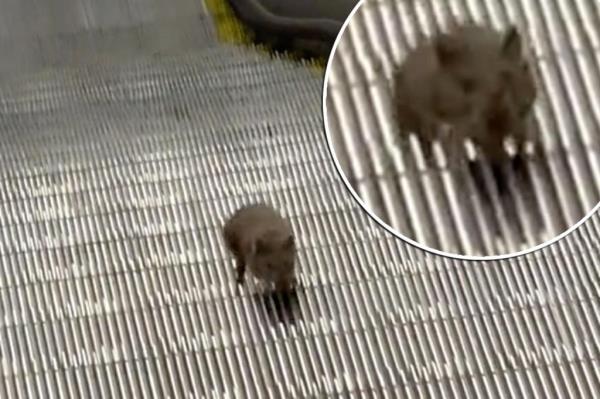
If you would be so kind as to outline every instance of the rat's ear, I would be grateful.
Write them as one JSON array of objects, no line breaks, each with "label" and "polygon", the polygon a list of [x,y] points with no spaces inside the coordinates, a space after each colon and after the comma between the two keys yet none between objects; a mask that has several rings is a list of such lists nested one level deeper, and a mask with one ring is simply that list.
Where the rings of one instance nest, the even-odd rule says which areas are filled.
[{"label": "rat's ear", "polygon": [[452,64],[458,61],[464,49],[463,47],[463,43],[447,34],[443,34],[434,42],[434,47],[439,63],[443,66],[447,66]]},{"label": "rat's ear", "polygon": [[509,59],[515,60],[521,58],[522,48],[522,39],[520,34],[517,30],[515,26],[511,26],[506,32],[503,37],[502,46],[501,51],[503,56]]}]

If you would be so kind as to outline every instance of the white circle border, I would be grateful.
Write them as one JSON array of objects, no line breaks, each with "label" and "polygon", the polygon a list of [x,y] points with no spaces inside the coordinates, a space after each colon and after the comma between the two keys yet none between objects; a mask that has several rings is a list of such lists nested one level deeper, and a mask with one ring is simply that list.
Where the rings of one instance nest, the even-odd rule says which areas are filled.
[{"label": "white circle border", "polygon": [[462,255],[441,251],[419,243],[416,241],[403,235],[386,223],[373,213],[357,193],[349,182],[337,159],[331,137],[328,130],[328,123],[326,99],[330,66],[340,41],[354,15],[366,0],[359,0],[343,24],[339,32],[333,45],[326,64],[323,83],[322,98],[323,126],[329,152],[338,173],[347,189],[355,200],[367,215],[387,231],[397,238],[410,245],[427,253],[458,260],[465,261],[494,261],[505,260],[531,254],[550,246],[561,240],[572,233],[591,218],[600,208],[600,200],[588,213],[572,226],[553,238],[528,249],[502,255],[478,256]]}]

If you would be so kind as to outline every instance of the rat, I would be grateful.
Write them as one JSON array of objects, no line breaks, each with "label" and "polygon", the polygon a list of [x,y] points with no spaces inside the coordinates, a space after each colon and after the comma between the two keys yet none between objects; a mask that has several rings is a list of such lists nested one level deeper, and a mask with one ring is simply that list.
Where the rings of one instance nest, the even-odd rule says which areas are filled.
[{"label": "rat", "polygon": [[[537,96],[535,81],[529,64],[523,55],[521,35],[513,25],[503,32],[472,24],[457,26],[426,41],[411,51],[402,64],[397,67],[394,74],[394,92],[396,119],[401,130],[415,132],[424,145],[426,156],[430,156],[430,143],[439,138],[452,158],[456,148],[467,138],[471,139],[493,164],[508,158],[503,145],[507,137],[512,137],[520,149],[532,136],[532,132],[527,131],[525,121]],[[440,137],[439,133],[441,125],[450,127],[450,133]]]},{"label": "rat", "polygon": [[223,236],[227,247],[236,259],[237,285],[242,284],[247,267],[255,277],[275,284],[276,291],[287,292],[291,291],[295,284],[294,272],[295,268],[296,246],[291,224],[273,208],[265,204],[257,203],[240,208],[228,219],[223,228]]}]

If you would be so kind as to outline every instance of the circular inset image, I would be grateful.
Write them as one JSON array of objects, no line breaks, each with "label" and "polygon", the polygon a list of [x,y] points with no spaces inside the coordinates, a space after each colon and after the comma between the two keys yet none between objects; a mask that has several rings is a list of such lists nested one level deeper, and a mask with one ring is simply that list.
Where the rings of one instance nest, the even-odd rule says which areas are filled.
[{"label": "circular inset image", "polygon": [[355,8],[338,37],[326,69],[323,105],[327,140],[339,172],[354,197],[373,218],[400,238],[427,250],[449,256],[475,259],[508,257],[533,250],[565,236],[594,212],[600,199],[600,101],[600,66],[593,38],[600,37],[600,27],[575,18],[578,12],[564,6],[551,12],[518,0],[506,0],[491,7],[484,2],[466,6],[463,0],[436,2],[429,0],[364,0]]}]

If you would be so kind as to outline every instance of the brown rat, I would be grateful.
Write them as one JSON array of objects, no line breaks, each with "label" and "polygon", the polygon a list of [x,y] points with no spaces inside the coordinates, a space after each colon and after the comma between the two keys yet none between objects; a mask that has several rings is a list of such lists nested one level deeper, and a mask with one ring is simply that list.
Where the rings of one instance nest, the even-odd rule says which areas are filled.
[{"label": "brown rat", "polygon": [[234,213],[225,224],[223,231],[225,243],[236,259],[237,283],[241,284],[245,275],[246,267],[257,278],[274,283],[277,291],[289,291],[294,285],[294,277],[296,248],[294,235],[289,221],[285,219],[273,208],[264,204],[253,204],[241,208]]},{"label": "brown rat", "polygon": [[[470,24],[456,27],[431,39],[414,49],[396,71],[394,86],[396,116],[400,127],[405,132],[414,132],[425,142],[427,151],[432,140],[439,139],[447,146],[455,146],[469,137],[491,161],[500,161],[507,156],[504,147],[505,139],[510,135],[521,148],[530,136],[524,123],[536,97],[535,82],[529,66],[522,53],[522,38],[514,26],[502,33],[489,28]],[[437,135],[442,125],[450,126],[453,130],[450,136],[442,138]]]}]

